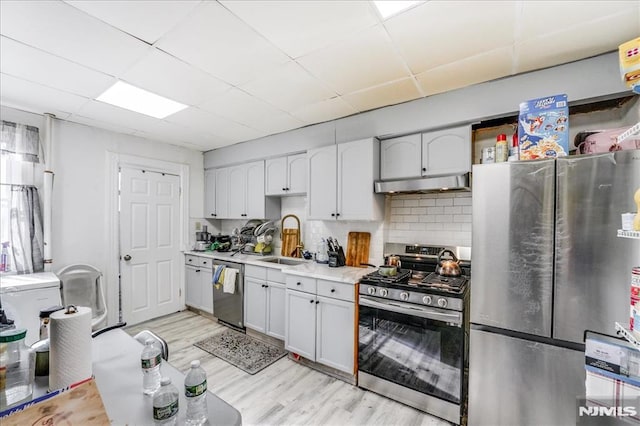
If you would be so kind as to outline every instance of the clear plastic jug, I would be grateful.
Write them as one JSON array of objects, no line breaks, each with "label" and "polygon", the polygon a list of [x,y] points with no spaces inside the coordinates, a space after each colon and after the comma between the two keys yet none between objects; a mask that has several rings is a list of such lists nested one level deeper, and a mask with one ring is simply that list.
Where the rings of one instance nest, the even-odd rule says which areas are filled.
[{"label": "clear plastic jug", "polygon": [[26,346],[24,340],[26,336],[26,329],[14,329],[0,332],[0,411],[31,399],[33,390],[33,386],[35,375],[35,352]]}]

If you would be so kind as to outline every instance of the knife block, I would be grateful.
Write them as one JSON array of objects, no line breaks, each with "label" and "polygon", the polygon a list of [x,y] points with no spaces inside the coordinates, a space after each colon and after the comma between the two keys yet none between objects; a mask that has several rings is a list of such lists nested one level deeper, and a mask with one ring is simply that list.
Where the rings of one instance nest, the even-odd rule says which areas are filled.
[{"label": "knife block", "polygon": [[328,262],[328,266],[331,267],[340,267],[345,266],[346,262],[346,258],[343,250],[341,246],[337,251],[328,251],[329,260]]}]

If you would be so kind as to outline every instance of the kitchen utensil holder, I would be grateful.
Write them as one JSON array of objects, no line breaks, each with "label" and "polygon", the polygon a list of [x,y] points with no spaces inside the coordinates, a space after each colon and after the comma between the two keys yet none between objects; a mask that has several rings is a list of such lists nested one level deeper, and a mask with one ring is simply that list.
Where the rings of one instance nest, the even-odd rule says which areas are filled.
[{"label": "kitchen utensil holder", "polygon": [[344,252],[341,246],[337,251],[328,251],[329,260],[328,265],[330,267],[340,267],[345,266],[346,262],[346,260]]}]

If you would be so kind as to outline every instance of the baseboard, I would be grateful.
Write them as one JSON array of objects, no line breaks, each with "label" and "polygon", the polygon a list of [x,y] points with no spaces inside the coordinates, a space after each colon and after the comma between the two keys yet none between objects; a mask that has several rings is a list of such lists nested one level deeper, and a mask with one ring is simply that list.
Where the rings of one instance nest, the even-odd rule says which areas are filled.
[{"label": "baseboard", "polygon": [[295,355],[289,351],[288,358],[295,362],[323,373],[352,385],[357,385],[357,379],[355,375],[349,374],[331,367],[311,361],[303,357]]}]

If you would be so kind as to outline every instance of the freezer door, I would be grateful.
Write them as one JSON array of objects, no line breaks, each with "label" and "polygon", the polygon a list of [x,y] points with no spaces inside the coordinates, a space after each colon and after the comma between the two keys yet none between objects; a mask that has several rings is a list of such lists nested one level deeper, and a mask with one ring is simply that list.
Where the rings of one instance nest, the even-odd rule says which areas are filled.
[{"label": "freezer door", "polygon": [[585,372],[584,367],[584,352],[549,345],[479,330],[472,328],[470,337],[469,396],[468,424],[476,426],[524,425],[576,425],[577,397],[584,397]]},{"label": "freezer door", "polygon": [[479,165],[473,166],[473,203],[472,214],[473,222],[471,302],[471,322],[548,337],[551,333],[554,224],[554,202],[555,160],[539,160],[525,162]]},{"label": "freezer door", "polygon": [[602,154],[567,157],[557,160],[557,209],[555,293],[553,338],[582,343],[584,329],[615,335],[614,322],[628,323],[630,286],[632,267],[640,265],[640,241],[616,237],[617,231],[621,226],[621,213],[637,211],[633,199],[634,193],[640,186],[640,149]]}]

